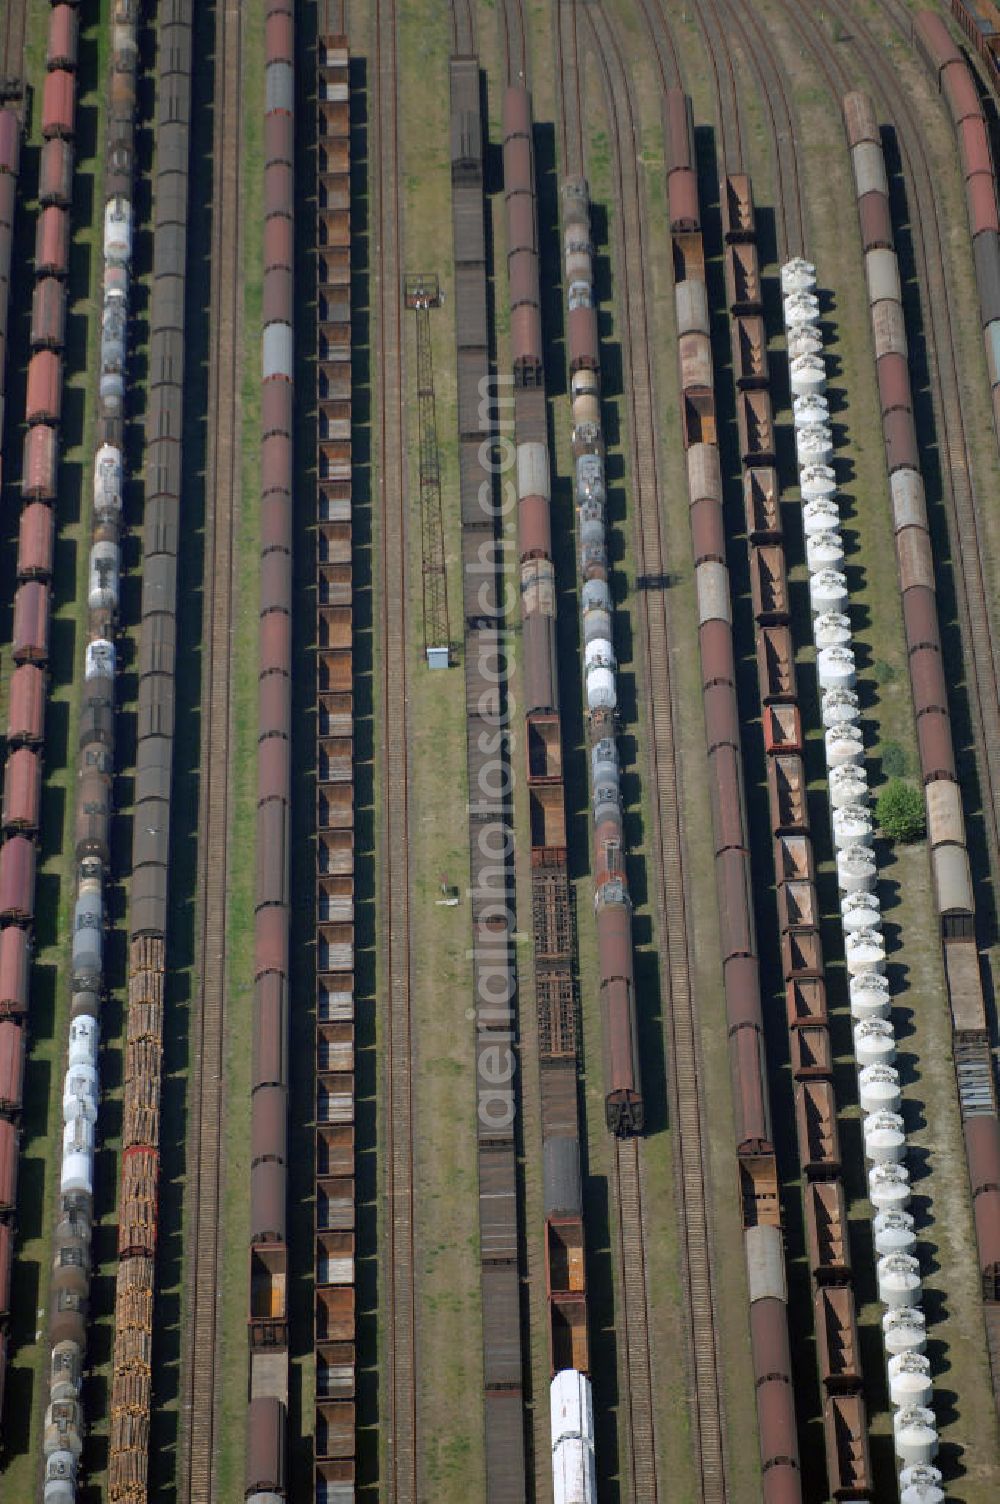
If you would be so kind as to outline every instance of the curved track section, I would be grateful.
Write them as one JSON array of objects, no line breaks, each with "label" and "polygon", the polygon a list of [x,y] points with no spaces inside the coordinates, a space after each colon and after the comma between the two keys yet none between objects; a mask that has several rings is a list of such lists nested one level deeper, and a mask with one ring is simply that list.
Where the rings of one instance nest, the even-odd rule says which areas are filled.
[{"label": "curved track section", "polygon": [[207,496],[203,681],[196,948],[197,992],[192,1028],[188,1159],[190,1183],[186,1233],[185,1322],[182,1355],[182,1491],[191,1504],[209,1504],[215,1496],[214,1466],[218,1400],[217,1367],[221,1197],[224,1159],[223,1110],[228,842],[230,822],[231,650],[233,615],[233,549],[240,490],[242,347],[242,124],[241,89],[244,7],[237,0],[220,0],[216,13],[215,97],[213,159],[215,166],[211,266]]},{"label": "curved track section", "polygon": [[[848,31],[852,56],[872,92],[877,110],[893,119],[907,185],[911,233],[921,290],[922,322],[941,460],[943,501],[952,549],[952,575],[962,632],[963,656],[991,862],[997,871],[997,777],[1000,755],[996,674],[976,517],[979,504],[975,495],[957,377],[956,309],[942,258],[943,229],[919,116],[895,74],[881,65],[882,49],[866,24],[840,3],[831,8]],[[989,1047],[970,899],[968,920],[942,913],[942,941],[955,1041],[955,1062],[974,1192],[988,1145],[971,1145],[968,1113],[977,1096],[985,1105],[995,1102],[995,1077]],[[911,656],[910,669],[921,752],[921,770],[929,788],[944,768],[946,777],[954,778],[954,758],[946,706],[942,706],[945,739],[930,737],[926,686]],[[854,82],[845,65],[829,53],[811,18],[795,6],[787,6],[789,17],[837,99],[850,92]],[[884,416],[887,464],[890,472],[905,467],[919,471],[918,447],[911,416],[907,426],[904,413]],[[981,1268],[995,1389],[1000,1363],[1000,1322],[996,1321],[997,1262]],[[890,11],[908,36],[909,16],[893,4]],[[910,562],[900,557],[902,583],[915,581]],[[976,1215],[986,1211],[986,1203],[977,1196]],[[988,1156],[995,1161],[998,1151],[994,1141]],[[935,820],[929,817],[933,845]]]},{"label": "curved track section", "polygon": [[562,149],[562,166],[566,177],[580,177],[584,172],[583,105],[582,101],[581,64],[579,41],[579,8],[575,0],[556,0],[554,18],[554,40],[559,108],[559,126]]},{"label": "curved track section", "polygon": [[452,32],[452,50],[454,55],[466,57],[471,56],[475,53],[475,33],[474,0],[451,0]]},{"label": "curved track section", "polygon": [[499,20],[502,31],[502,37],[505,83],[512,85],[520,84],[529,87],[526,29],[523,5],[525,0],[499,0]]},{"label": "curved track section", "polygon": [[378,622],[381,659],[379,706],[381,724],[380,761],[385,798],[381,831],[381,891],[379,938],[386,994],[385,1185],[384,1345],[381,1353],[386,1384],[387,1488],[395,1504],[416,1504],[418,1467],[416,1380],[413,1116],[409,874],[408,869],[410,720],[407,695],[408,595],[401,309],[402,293],[399,95],[396,0],[377,0],[374,13],[374,168],[372,232],[378,253],[375,362],[380,373],[377,402],[377,456],[380,500]]},{"label": "curved track section", "polygon": [[[975,736],[984,817],[994,873],[1000,869],[1000,707],[995,643],[987,597],[977,513],[983,502],[975,494],[958,379],[959,355],[955,331],[956,315],[952,289],[945,273],[943,211],[936,198],[919,116],[894,72],[882,66],[883,51],[862,18],[838,1],[830,7],[851,37],[850,53],[877,102],[895,124],[909,194],[914,248],[922,291],[923,322],[937,430],[941,448],[945,508],[954,560],[953,579],[961,626],[970,708]],[[822,72],[836,102],[853,87],[853,76],[830,50],[812,17],[799,6],[785,5],[789,19]]]}]

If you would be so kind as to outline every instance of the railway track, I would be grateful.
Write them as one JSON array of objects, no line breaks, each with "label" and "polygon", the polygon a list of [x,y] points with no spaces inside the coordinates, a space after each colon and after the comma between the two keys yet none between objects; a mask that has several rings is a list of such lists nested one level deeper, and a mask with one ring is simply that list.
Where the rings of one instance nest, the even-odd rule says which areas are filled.
[{"label": "railway track", "polygon": [[556,0],[554,32],[563,170],[566,176],[578,176],[584,174],[584,147],[582,129],[583,114],[581,96],[578,36],[578,7],[574,0]]},{"label": "railway track", "polygon": [[475,51],[475,29],[473,11],[473,0],[451,0],[453,54],[460,56],[472,55]]},{"label": "railway track", "polygon": [[741,134],[732,138],[732,117],[739,134],[739,108],[730,38],[736,36],[756,78],[758,97],[762,100],[767,117],[774,164],[778,246],[781,261],[805,254],[805,216],[795,141],[794,119],[785,72],[774,46],[753,7],[743,6],[730,0],[701,0],[700,16],[713,16],[712,40],[708,42],[717,76],[716,49],[721,47],[726,62],[732,99],[728,101],[719,90],[719,117],[727,172],[743,171]]},{"label": "railway track", "polygon": [[374,19],[375,136],[373,200],[373,229],[378,257],[375,367],[380,373],[377,396],[381,589],[379,593],[381,758],[385,798],[381,834],[382,889],[379,934],[388,999],[386,1029],[386,1255],[383,1281],[386,1334],[383,1362],[386,1375],[388,1458],[387,1497],[399,1504],[417,1504],[417,1427],[415,1344],[413,1131],[409,881],[407,634],[408,620],[403,389],[402,273],[397,12],[395,0],[376,0]]},{"label": "railway track", "polygon": [[223,1050],[226,1004],[226,939],[230,778],[230,689],[233,616],[233,552],[240,479],[240,396],[242,369],[241,251],[242,247],[241,180],[242,136],[241,97],[243,9],[238,0],[228,0],[217,8],[213,158],[215,165],[209,352],[209,451],[206,480],[205,633],[200,764],[197,965],[199,982],[191,1050],[188,1255],[186,1285],[187,1322],[183,1340],[182,1491],[187,1504],[208,1504],[213,1498],[217,1410],[216,1360],[218,1339],[219,1231],[223,1152]]},{"label": "railway track", "polygon": [[500,0],[500,18],[503,35],[505,82],[509,84],[521,82],[527,86],[529,82],[527,62],[525,21],[523,10],[523,0]]},{"label": "railway track", "polygon": [[[895,123],[900,154],[908,188],[913,247],[922,293],[923,325],[935,421],[941,452],[942,488],[953,560],[952,575],[961,630],[968,696],[980,779],[981,802],[993,873],[1000,872],[1000,712],[997,646],[988,601],[978,514],[981,505],[973,480],[958,377],[959,359],[953,294],[944,270],[944,231],[919,117],[896,73],[884,66],[885,52],[864,20],[841,0],[834,0],[829,9],[848,34],[846,45],[872,94]],[[782,4],[803,45],[813,56],[837,102],[856,80],[834,53],[813,18],[798,5]],[[885,7],[906,36],[906,13],[893,3]]]},{"label": "railway track", "polygon": [[616,1139],[613,1191],[617,1217],[617,1256],[622,1278],[623,1296],[619,1328],[619,1343],[629,1378],[622,1397],[629,1445],[627,1464],[632,1504],[658,1499],[652,1392],[652,1375],[645,1265],[641,1167],[638,1142],[634,1139]]},{"label": "railway track", "polygon": [[[665,594],[655,583],[640,593],[641,652],[650,705],[650,795],[653,805],[655,885],[666,957],[671,1112],[677,1148],[682,1259],[687,1308],[688,1350],[692,1375],[691,1422],[700,1497],[721,1504],[726,1492],[721,1391],[715,1322],[704,1139],[695,1011],[689,964],[687,912],[676,766],[673,694],[669,658],[669,627]],[[624,316],[624,386],[628,401],[638,574],[653,582],[664,577],[668,566],[655,440],[651,339],[645,283],[644,220],[637,164],[640,146],[630,77],[614,30],[599,5],[584,11],[585,34],[602,69],[611,135],[619,211],[619,264]],[[642,1258],[643,1238],[642,1177],[637,1148],[633,1167],[619,1150],[614,1189],[623,1259],[623,1324],[628,1332],[629,1491],[634,1501],[654,1500],[667,1481],[656,1479],[648,1304]]]},{"label": "railway track", "polygon": [[732,51],[727,39],[721,6],[712,0],[699,0],[695,7],[698,22],[703,36],[713,77],[720,145],[718,154],[722,172],[728,174],[743,171],[743,157],[741,111]]},{"label": "railway track", "polygon": [[0,45],[0,83],[13,84],[16,80],[23,85],[24,73],[24,48],[28,0],[3,0],[2,41]]}]

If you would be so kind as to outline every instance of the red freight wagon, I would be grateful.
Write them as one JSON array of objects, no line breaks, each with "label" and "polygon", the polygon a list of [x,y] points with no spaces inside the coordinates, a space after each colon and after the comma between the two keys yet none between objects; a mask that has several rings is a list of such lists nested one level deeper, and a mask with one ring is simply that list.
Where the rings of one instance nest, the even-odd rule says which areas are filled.
[{"label": "red freight wagon", "polygon": [[852,91],[843,98],[843,109],[849,146],[852,148],[863,141],[882,144],[873,102],[870,97],[862,91]]},{"label": "red freight wagon", "polygon": [[45,701],[45,676],[42,669],[32,664],[25,664],[16,668],[11,677],[8,700],[7,740],[11,742],[18,741],[30,744],[40,744],[43,738]]},{"label": "red freight wagon", "polygon": [[0,1223],[0,1315],[8,1315],[10,1310],[10,1282],[13,1252],[14,1228],[11,1222]]},{"label": "red freight wagon", "polygon": [[[279,548],[291,550],[291,506],[289,498],[283,492],[276,492],[263,499],[261,511],[261,549]],[[290,390],[290,383],[267,383],[269,387],[281,386]]]},{"label": "red freight wagon", "polygon": [[531,100],[527,89],[522,86],[512,85],[505,90],[502,105],[502,129],[505,142],[511,137],[524,136],[530,137],[532,132],[531,109]]},{"label": "red freight wagon", "polygon": [[982,110],[974,80],[965,62],[960,59],[947,64],[941,72],[940,83],[954,122],[956,126],[966,119],[982,115]]},{"label": "red freight wagon", "polygon": [[277,266],[290,268],[294,265],[293,228],[291,220],[281,213],[266,219],[264,230],[264,271]]},{"label": "red freight wagon", "polygon": [[862,195],[858,202],[863,248],[866,253],[873,249],[891,249],[894,243],[891,219],[888,200],[884,194],[878,191],[872,191]]},{"label": "red freight wagon", "polygon": [[266,63],[282,61],[290,64],[294,62],[294,37],[292,16],[284,11],[269,14],[266,21],[265,44]]},{"label": "red freight wagon", "polygon": [[32,349],[44,348],[61,351],[65,340],[66,290],[62,281],[52,276],[44,276],[36,282],[32,300],[32,313],[30,337]]},{"label": "red freight wagon", "polygon": [[697,188],[697,181],[695,171],[688,169],[677,169],[668,176],[668,193],[671,230],[676,232],[695,231],[700,228],[700,213]]},{"label": "red freight wagon", "polygon": [[64,208],[69,207],[72,199],[73,168],[74,162],[72,145],[68,142],[54,138],[44,143],[41,154],[39,176],[39,201],[42,206],[54,205]]},{"label": "red freight wagon", "polygon": [[54,521],[51,507],[46,502],[34,501],[23,507],[20,518],[17,567],[19,580],[34,578],[46,579],[51,575],[53,550]]},{"label": "red freight wagon", "polygon": [[35,267],[36,275],[54,275],[64,277],[68,274],[69,252],[69,222],[67,210],[60,207],[50,206],[42,210],[38,218],[36,234]]},{"label": "red freight wagon", "polygon": [[[283,801],[288,799],[290,791],[290,745],[287,737],[279,734],[265,736],[258,747],[258,802],[274,800]],[[269,852],[261,857],[267,864],[278,859],[278,852]],[[278,676],[267,676],[272,679]]]},{"label": "red freight wagon", "polygon": [[277,110],[265,114],[264,129],[264,152],[266,165],[279,161],[291,164],[294,159],[294,121],[291,115]]},{"label": "red freight wagon", "polygon": [[966,179],[967,204],[971,235],[975,237],[984,231],[997,231],[1000,226],[997,207],[995,179],[991,170],[976,172]]},{"label": "red freight wagon", "polygon": [[276,733],[279,739],[290,735],[290,698],[288,681],[285,675],[270,673],[261,678],[259,689],[258,720],[258,736],[264,736],[266,740],[272,739],[270,734]]},{"label": "red freight wagon", "polygon": [[981,116],[971,116],[961,121],[958,127],[958,146],[965,178],[980,172],[992,173],[992,164],[985,123]]},{"label": "red freight wagon", "polygon": [[75,128],[75,79],[72,73],[64,69],[56,69],[47,75],[43,91],[42,134],[45,139],[55,138],[72,139]]},{"label": "red freight wagon", "polygon": [[60,357],[52,350],[41,350],[32,356],[28,366],[27,385],[26,419],[29,425],[41,422],[57,424],[61,416],[62,370]]},{"label": "red freight wagon", "polygon": [[254,1084],[252,1099],[251,1148],[252,1164],[266,1157],[287,1158],[287,1088],[282,1085],[266,1084],[269,1067],[266,1063],[258,1063],[255,1059],[251,1079]]},{"label": "red freight wagon", "polygon": [[282,908],[270,906],[257,913],[255,920],[255,974],[257,978],[269,972],[280,972],[287,976],[288,968],[288,937],[287,914]]},{"label": "red freight wagon", "polygon": [[248,1493],[284,1491],[285,1481],[285,1429],[283,1407],[279,1399],[270,1396],[254,1398],[250,1401],[249,1412],[246,1480]]},{"label": "red freight wagon", "polygon": [[264,1160],[251,1168],[251,1212],[250,1229],[252,1243],[284,1243],[285,1233],[287,1190],[287,1168],[273,1160]]},{"label": "red freight wagon", "polygon": [[17,1164],[18,1150],[18,1136],[16,1127],[10,1120],[0,1118],[0,1211],[13,1211],[16,1200]]},{"label": "red freight wagon", "polygon": [[881,410],[884,415],[896,409],[912,409],[908,364],[905,355],[892,352],[883,355],[878,359],[876,368]]},{"label": "red freight wagon", "polygon": [[275,216],[292,216],[294,203],[294,180],[291,168],[286,163],[276,162],[265,167],[264,198],[264,210],[266,219]]},{"label": "red freight wagon", "polygon": [[39,664],[47,662],[49,623],[49,589],[46,583],[35,581],[28,581],[18,587],[15,593],[14,607],[13,656],[17,664],[31,663]]},{"label": "red freight wagon", "polygon": [[668,173],[678,169],[695,169],[695,165],[691,102],[683,89],[672,88],[667,91],[667,159]]},{"label": "red freight wagon", "polygon": [[2,816],[4,829],[30,833],[36,832],[38,827],[41,783],[41,755],[32,748],[23,746],[14,750],[7,759],[4,776]]},{"label": "red freight wagon", "polygon": [[290,615],[283,612],[269,612],[260,619],[259,650],[260,675],[275,670],[287,675],[291,672],[291,650]]},{"label": "red freight wagon", "polygon": [[0,173],[0,227],[8,230],[13,226],[15,213],[17,192],[17,180],[12,174]]},{"label": "red freight wagon", "polygon": [[49,70],[60,69],[74,71],[77,63],[78,29],[77,9],[73,4],[54,4],[50,13],[46,65]]},{"label": "red freight wagon", "polygon": [[24,1016],[28,1007],[28,983],[30,952],[27,931],[16,925],[10,925],[0,930],[0,1016]]},{"label": "red freight wagon", "polygon": [[16,113],[9,109],[0,109],[0,173],[8,173],[16,176],[19,170],[20,126]]},{"label": "red freight wagon", "polygon": [[33,916],[36,853],[34,842],[25,836],[16,835],[8,839],[0,849],[0,920],[7,921],[28,922]]},{"label": "red freight wagon", "polygon": [[[262,431],[264,438],[274,434],[291,434],[292,421],[293,387],[291,383],[283,380],[269,381],[263,382],[262,395]],[[265,286],[269,279],[265,278]]]},{"label": "red freight wagon", "polygon": [[0,1111],[12,1115],[20,1112],[23,1102],[23,1084],[25,1053],[25,1037],[21,1023],[9,1018],[0,1021]]},{"label": "red freight wagon", "polygon": [[56,497],[56,429],[45,423],[37,423],[24,436],[24,453],[21,462],[21,495],[34,501],[54,501]]}]

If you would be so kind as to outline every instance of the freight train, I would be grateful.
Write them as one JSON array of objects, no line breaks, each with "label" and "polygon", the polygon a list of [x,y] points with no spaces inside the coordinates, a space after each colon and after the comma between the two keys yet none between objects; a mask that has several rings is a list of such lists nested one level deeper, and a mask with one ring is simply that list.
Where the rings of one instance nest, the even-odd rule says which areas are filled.
[{"label": "freight train", "polygon": [[573,427],[572,435],[585,688],[589,730],[596,918],[603,1027],[606,1119],[608,1128],[621,1138],[643,1132],[644,1118],[639,1060],[630,899],[625,865],[618,747],[615,739],[617,702],[616,667],[612,635],[605,510],[606,487],[600,405],[600,372],[590,233],[589,190],[584,179],[572,179],[563,184],[563,242],[567,305],[567,334]]},{"label": "freight train", "polygon": [[[318,508],[317,619],[319,713],[317,727],[317,877],[315,1228],[314,1244],[316,1395],[314,1442],[315,1498],[352,1498],[355,1469],[355,1377],[354,982],[353,570],[352,565],[350,87],[346,36],[320,36],[317,52],[318,212]],[[266,160],[292,157],[291,116],[272,113],[265,122],[272,140]],[[282,505],[274,524],[291,522],[288,509]],[[264,505],[278,508],[281,497]]]},{"label": "freight train", "polygon": [[[26,1047],[30,940],[28,929],[18,922],[0,929],[0,1423],[2,1419],[11,1309],[11,1282],[15,1229],[18,1139],[17,1125],[23,1100],[23,1078]],[[11,264],[20,157],[21,135],[19,118],[13,109],[0,109],[0,439],[3,434],[6,385],[6,357]],[[9,831],[37,829],[41,761],[36,746],[8,741],[9,754],[4,774],[2,828]],[[51,510],[46,506],[47,525],[42,531],[51,533]],[[43,568],[44,555],[36,555],[32,563]],[[0,484],[4,476],[0,454]],[[28,529],[34,534],[37,523]]]},{"label": "freight train", "polygon": [[[575,946],[569,891],[562,733],[556,655],[556,582],[552,556],[551,483],[545,409],[535,167],[531,98],[525,87],[511,86],[505,91],[503,110],[508,279],[513,332],[517,521],[531,848],[532,909],[541,1087],[545,1248],[553,1490],[556,1500],[594,1500],[596,1493],[580,1143],[582,1124],[577,1079],[579,1042],[573,965]],[[591,306],[590,368],[597,366],[596,316]],[[626,936],[630,977],[632,944]]]},{"label": "freight train", "polygon": [[[846,1196],[841,1166],[824,960],[819,945],[819,904],[807,798],[802,729],[788,601],[785,550],[777,470],[770,455],[743,454],[743,493],[777,898],[778,929],[786,970],[786,1011],[799,1159],[804,1175],[804,1211],[822,1394],[830,1497],[869,1498],[871,1481],[860,1347],[848,1239]],[[769,372],[755,212],[749,177],[735,173],[720,182],[727,295],[737,404],[749,391],[768,396]],[[709,745],[723,741],[733,730],[730,702],[714,686],[705,694]],[[814,356],[791,368],[793,389],[812,376]],[[810,975],[793,964],[807,957]]]},{"label": "freight train", "polygon": [[[960,162],[965,188],[968,220],[971,239],[997,438],[1000,443],[1000,229],[994,168],[990,149],[987,121],[980,102],[976,78],[950,35],[942,18],[933,12],[920,11],[913,20],[912,38],[917,51],[926,63],[949,110],[957,138]],[[991,49],[987,55],[996,82],[997,53]]]},{"label": "freight train", "polygon": [[[902,1118],[889,985],[885,975],[885,948],[863,737],[855,689],[856,668],[840,520],[815,268],[800,257],[782,266],[785,328],[793,356],[793,413],[800,482],[804,495],[823,487],[803,508],[817,672],[825,721],[837,716],[827,733],[828,795],[841,898],[840,913],[854,1024],[853,1039],[863,1126],[863,1140],[876,1250],[878,1288],[887,1321],[905,1314],[906,1323],[886,1334],[890,1394],[898,1409],[893,1430],[901,1469],[930,1464],[938,1448],[933,1413],[927,1409],[932,1393],[929,1361],[919,1347],[922,1334],[921,1287],[913,1217],[906,1211],[909,1189],[904,1122]],[[856,124],[860,96],[849,95],[844,110]]]},{"label": "freight train", "polygon": [[[292,519],[293,474],[295,185],[294,180],[295,38],[293,0],[268,0],[265,9],[265,161],[264,172],[265,258],[263,290],[261,475],[264,525],[260,558],[257,802],[252,1092],[251,1105],[249,1373],[246,1455],[246,1498],[283,1495],[288,1392],[287,1257],[287,1133],[290,882]],[[274,1441],[273,1451],[261,1447]]]},{"label": "freight train", "polygon": [[[0,107],[0,441],[2,441],[5,406],[6,380],[6,363],[11,267],[20,160],[21,130],[19,118],[14,109]],[[3,478],[3,457],[0,453],[0,485]]]},{"label": "freight train", "polygon": [[[24,923],[16,922],[0,927],[0,1418],[2,1422],[11,1315],[11,1281],[17,1209],[18,1129],[24,1098],[24,1058],[26,1054],[30,948],[30,931]],[[0,110],[0,435],[2,439],[5,412],[9,293],[11,289],[11,256],[21,156],[21,122],[14,110]],[[10,746],[3,784],[3,810],[0,821],[4,830],[35,830],[38,825],[38,795],[41,782],[41,755],[34,745],[16,740]],[[3,459],[0,455],[0,482],[3,478]],[[45,558],[35,558],[40,567]]]},{"label": "freight train", "polygon": [[[104,274],[97,395],[98,429],[88,575],[88,628],[83,667],[83,698],[77,753],[75,844],[76,892],[73,917],[68,1063],[64,1082],[62,1155],[49,1303],[50,1371],[43,1440],[46,1504],[71,1504],[83,1439],[81,1388],[89,1292],[94,1153],[100,1094],[97,1068],[103,971],[104,883],[108,872],[114,742],[115,636],[119,595],[124,381],[131,237],[131,179],[136,60],[135,6],[122,1],[114,6],[108,141],[103,212]],[[31,920],[35,852],[23,830],[37,831],[44,668],[47,664],[58,437],[60,420],[75,109],[78,20],[75,6],[58,4],[51,8],[43,105],[39,218],[26,409],[27,428],[22,484],[25,501],[19,540],[19,584],[15,602],[15,660],[40,676],[11,702],[38,719],[19,728],[22,744],[8,761],[4,800],[30,801],[35,813],[0,853],[0,890],[5,856],[12,851],[5,919]]]},{"label": "freight train", "polygon": [[[540,887],[543,870],[552,874],[543,912],[565,917],[563,935],[538,935],[535,953],[569,958],[571,946],[565,852],[565,820],[558,718],[554,575],[551,560],[550,485],[545,418],[542,336],[530,107],[526,89],[511,88],[505,93],[504,158],[508,232],[508,269],[517,420],[518,512],[524,675],[529,747],[529,789],[532,800],[533,884]],[[613,839],[613,794],[606,810],[608,843],[603,852],[615,864],[597,893],[600,981],[606,1052],[605,1104],[610,1131],[625,1136],[642,1130],[643,1112],[638,1058],[629,902],[618,844]],[[604,729],[597,740],[607,741],[615,712],[614,661],[607,596],[603,511],[603,465],[600,440],[581,439],[575,465],[581,539],[581,565],[588,587],[590,641],[585,644],[585,681],[588,706]],[[580,278],[574,287],[567,313],[567,333],[574,398],[590,412],[599,404],[597,324],[589,283]],[[554,1015],[543,1036],[569,1029],[573,1004],[569,977],[550,988],[549,1012]],[[556,781],[559,796],[546,797],[544,783]],[[575,1021],[571,1049],[575,1058]]]},{"label": "freight train", "polygon": [[[56,203],[45,192],[39,221],[26,400],[27,427],[22,454],[22,509],[19,529],[13,635],[14,670],[10,682],[0,853],[0,1176],[0,1406],[6,1367],[15,1232],[18,1138],[28,1034],[30,964],[42,765],[45,688],[48,662],[57,452],[61,422],[62,368],[69,247],[69,211],[75,127],[76,14],[72,6],[55,6],[50,14],[48,64],[42,104],[43,167],[57,149],[65,160],[65,191]],[[82,1431],[77,1404],[83,1347],[83,1322],[75,1313],[88,1288],[91,1170],[96,1091],[89,1090],[83,1127],[72,1126],[73,1110],[65,1111],[64,1150],[80,1141],[80,1155],[68,1170],[64,1161],[53,1282],[53,1338],[65,1313],[68,1386],[46,1413],[46,1456],[58,1449],[60,1426],[77,1449]],[[18,116],[0,111],[0,343],[6,344],[8,295],[20,137]],[[96,1026],[93,1008],[70,1042],[71,1071],[77,1060],[88,1073],[96,1061]],[[66,1270],[59,1238],[78,1235],[83,1252],[79,1269]],[[3,393],[0,387],[0,424],[3,420]]]},{"label": "freight train", "polygon": [[[786,1274],[765,1057],[736,693],[731,597],[726,555],[713,371],[691,105],[681,90],[668,90],[667,188],[677,316],[682,438],[686,457],[699,629],[699,641],[722,960],[750,1310],[751,1349],[755,1374],[764,1499],[775,1503],[802,1497],[788,1331]],[[755,384],[737,391],[737,411],[741,460],[753,471],[774,466],[774,436],[769,393]],[[781,558],[762,560],[754,578],[754,614],[761,625],[787,625],[790,620]],[[818,932],[807,930],[800,945],[794,931],[785,936],[786,978],[817,974]],[[729,254],[728,271],[749,271],[753,261]]]},{"label": "freight train", "polygon": [[[489,456],[502,425],[510,423],[510,407],[490,373],[484,183],[485,148],[480,70],[477,58],[456,56],[451,59],[451,161],[458,393],[458,420],[467,758],[473,942],[473,984],[476,1007],[476,1093],[479,1110],[478,1153],[487,1499],[527,1497],[527,1460],[523,1388],[525,1359],[520,1301],[519,1202],[516,1144],[518,1100],[513,1079],[495,1095],[489,1085],[489,1059],[511,1060],[518,1019],[516,965],[513,948],[513,838],[508,741],[505,735],[510,662],[502,647],[505,617],[499,498]],[[558,819],[561,806],[561,788],[550,790],[552,815]]]},{"label": "freight train", "polygon": [[[149,392],[146,424],[143,577],[140,624],[135,799],[129,913],[129,977],[124,1067],[123,1150],[110,1414],[109,1500],[123,1502],[142,1495],[146,1488],[150,1417],[154,1264],[158,1235],[157,1206],[172,752],[182,417],[185,363],[184,321],[190,96],[192,0],[173,0],[159,11],[152,281],[149,309]],[[132,139],[124,112],[109,124],[108,162],[116,190],[123,192],[131,174]],[[95,464],[95,508],[101,507],[120,476],[121,462],[109,432]],[[116,68],[112,83],[117,97],[125,94],[125,81]],[[111,264],[106,270],[106,287],[119,275]]]},{"label": "freight train", "polygon": [[[907,357],[908,345],[892,231],[884,159],[874,107],[862,96],[849,96],[844,105],[845,126],[853,164],[866,268],[886,458],[891,494],[897,560],[935,896],[952,1021],[953,1052],[970,1182],[982,1294],[995,1391],[1000,1395],[1000,1120],[990,1034],[975,934],[975,910],[961,791],[958,781],[941,640],[933,554],[914,418]],[[943,65],[942,87],[957,91],[955,62]],[[924,26],[924,44],[930,47],[936,33]],[[874,216],[870,206],[877,197],[883,201]]]},{"label": "freight train", "polygon": [[951,12],[981,56],[989,74],[994,89],[1000,90],[1000,8],[991,0],[951,0]]}]

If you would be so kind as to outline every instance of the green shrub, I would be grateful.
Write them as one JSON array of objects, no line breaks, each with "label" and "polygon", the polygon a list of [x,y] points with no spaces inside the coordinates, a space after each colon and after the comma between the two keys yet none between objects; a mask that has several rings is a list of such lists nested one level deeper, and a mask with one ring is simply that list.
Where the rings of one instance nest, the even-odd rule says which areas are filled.
[{"label": "green shrub", "polygon": [[892,779],[903,777],[907,770],[907,761],[905,752],[901,745],[894,741],[888,741],[882,745],[882,765],[886,777]]},{"label": "green shrub", "polygon": [[876,818],[881,829],[892,841],[911,842],[921,839],[926,833],[926,822],[924,800],[920,789],[895,777],[888,783],[879,796],[876,807]]}]

